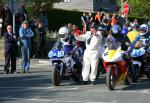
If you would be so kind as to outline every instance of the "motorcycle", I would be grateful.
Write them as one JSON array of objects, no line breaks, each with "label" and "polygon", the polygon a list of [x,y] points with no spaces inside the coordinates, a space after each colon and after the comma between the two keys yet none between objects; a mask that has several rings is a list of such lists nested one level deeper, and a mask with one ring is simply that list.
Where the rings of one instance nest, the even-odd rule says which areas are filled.
[{"label": "motorcycle", "polygon": [[128,70],[129,67],[127,62],[123,59],[123,56],[126,55],[124,51],[121,50],[121,47],[117,47],[117,48],[112,45],[112,43],[108,43],[108,45],[103,54],[102,57],[104,61],[104,67],[106,71],[106,84],[109,90],[114,90],[116,85],[117,84],[122,81],[125,80],[127,80],[127,76]]},{"label": "motorcycle", "polygon": [[68,53],[72,51],[70,51],[70,48],[69,48],[66,46],[65,45],[64,49],[60,48],[58,49],[57,47],[53,47],[53,49],[49,52],[48,56],[50,59],[54,68],[52,70],[52,81],[55,86],[59,86],[62,79],[63,80],[68,80],[72,78],[75,82],[79,82],[80,80],[81,75],[82,63],[81,63],[79,58],[78,60],[78,49],[77,52],[74,48],[74,55],[68,55]]},{"label": "motorcycle", "polygon": [[132,76],[132,80],[133,82],[137,82],[137,81],[139,77],[140,69],[142,65],[142,59],[146,52],[147,51],[143,49],[145,48],[138,48],[140,49],[134,48],[132,52],[131,51],[131,56],[133,59],[132,66],[131,70],[132,68],[131,73],[132,71],[131,75],[132,74],[131,78]]},{"label": "motorcycle", "polygon": [[[134,61],[133,62],[133,69],[134,73],[132,74],[136,74],[132,76],[134,76],[134,82],[136,82],[138,78],[138,77],[142,77],[142,74],[145,74],[149,80],[150,78],[150,62],[149,64],[150,57],[149,44],[144,44],[139,41],[138,43],[137,41],[137,43],[131,54],[131,57],[132,55]],[[145,48],[148,47],[148,49]]]}]

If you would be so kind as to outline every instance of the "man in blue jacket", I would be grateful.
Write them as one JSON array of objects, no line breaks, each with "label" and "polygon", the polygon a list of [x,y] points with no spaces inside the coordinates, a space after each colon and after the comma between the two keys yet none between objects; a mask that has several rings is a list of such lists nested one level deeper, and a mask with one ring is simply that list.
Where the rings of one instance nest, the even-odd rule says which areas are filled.
[{"label": "man in blue jacket", "polygon": [[21,48],[22,56],[22,68],[24,73],[29,72],[30,64],[30,53],[31,47],[30,49],[31,45],[31,39],[34,35],[31,29],[31,28],[28,27],[28,22],[26,21],[25,20],[22,24],[20,29],[19,32],[20,37],[22,46]]}]

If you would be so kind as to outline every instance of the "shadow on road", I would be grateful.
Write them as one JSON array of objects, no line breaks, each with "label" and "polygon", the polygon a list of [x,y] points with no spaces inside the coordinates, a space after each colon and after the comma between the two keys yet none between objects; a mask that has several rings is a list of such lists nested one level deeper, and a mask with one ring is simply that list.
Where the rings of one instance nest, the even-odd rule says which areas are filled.
[{"label": "shadow on road", "polygon": [[129,85],[129,86],[122,89],[123,90],[146,90],[150,89],[150,80],[146,79],[141,79],[136,83],[131,83],[131,85]]},{"label": "shadow on road", "polygon": [[[46,87],[50,87],[51,81],[51,79],[49,75],[47,74],[48,75],[43,74],[45,75],[36,75],[32,76],[31,74],[22,75],[24,74],[20,75],[15,77],[12,77],[15,75],[7,75],[10,77],[0,77],[0,103],[4,103],[12,101],[11,99],[7,99],[7,97],[12,98],[31,98],[35,96],[41,95],[41,94]],[[53,92],[48,93],[50,94]],[[47,91],[43,92],[46,93],[46,92]]]}]

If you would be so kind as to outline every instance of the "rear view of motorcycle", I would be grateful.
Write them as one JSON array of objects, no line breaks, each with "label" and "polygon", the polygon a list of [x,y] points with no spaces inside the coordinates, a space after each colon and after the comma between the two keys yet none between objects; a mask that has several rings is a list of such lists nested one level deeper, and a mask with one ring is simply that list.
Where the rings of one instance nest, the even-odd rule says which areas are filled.
[{"label": "rear view of motorcycle", "polygon": [[82,64],[80,60],[79,58],[78,60],[78,51],[74,51],[74,55],[68,55],[66,52],[66,50],[70,52],[70,51],[67,47],[67,45],[64,49],[60,48],[62,49],[59,48],[59,50],[57,47],[53,47],[53,49],[49,52],[48,56],[50,59],[54,68],[52,70],[52,81],[55,86],[59,86],[61,82],[61,80],[68,80],[72,78],[75,82],[79,82],[81,77]]},{"label": "rear view of motorcycle", "polygon": [[147,47],[149,47],[149,45],[146,45],[142,43],[139,41],[135,46],[135,47],[131,53],[131,57],[133,58],[133,62],[132,65],[133,63],[132,70],[132,80],[133,82],[137,82],[137,81],[140,76],[141,78],[144,73],[146,75],[149,80],[150,78],[150,62],[149,64],[150,57],[148,49],[144,48]]},{"label": "rear view of motorcycle", "polygon": [[137,82],[138,79],[140,74],[139,75],[140,72],[143,60],[142,59],[146,52],[147,51],[142,48],[138,49],[137,48],[133,49],[133,50],[131,54],[132,59],[133,58],[132,66],[131,70],[132,69],[131,71],[132,73],[131,72],[132,76],[131,74],[132,80],[133,82]]}]

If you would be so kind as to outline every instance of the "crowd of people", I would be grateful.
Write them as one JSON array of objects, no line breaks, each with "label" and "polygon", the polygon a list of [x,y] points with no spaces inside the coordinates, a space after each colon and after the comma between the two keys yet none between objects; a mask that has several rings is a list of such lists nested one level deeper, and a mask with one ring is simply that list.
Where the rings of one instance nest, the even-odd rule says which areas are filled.
[{"label": "crowd of people", "polygon": [[[0,19],[1,17],[3,21],[2,24],[2,31],[1,36],[4,37],[4,48],[5,56],[4,54],[5,59],[5,63],[4,70],[6,74],[10,73],[16,73],[16,57],[21,55],[22,59],[22,69],[24,73],[29,72],[30,64],[30,57],[35,58],[35,56],[42,57],[47,57],[46,40],[46,31],[48,24],[47,20],[45,20],[45,18],[44,14],[39,17],[35,16],[33,16],[29,21],[28,13],[24,4],[25,3],[21,3],[15,15],[15,30],[13,33],[13,17],[10,9],[8,5],[0,5]],[[18,51],[22,51],[20,55]],[[11,72],[10,72],[9,68],[11,67]],[[35,41],[37,42],[35,46]],[[11,62],[11,66],[10,64]]]}]

